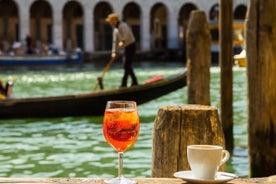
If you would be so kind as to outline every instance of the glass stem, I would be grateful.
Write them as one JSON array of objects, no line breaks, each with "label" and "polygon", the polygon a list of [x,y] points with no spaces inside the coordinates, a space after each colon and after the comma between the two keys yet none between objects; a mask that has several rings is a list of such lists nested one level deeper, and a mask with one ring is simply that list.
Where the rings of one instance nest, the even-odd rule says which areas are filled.
[{"label": "glass stem", "polygon": [[118,178],[121,179],[123,178],[123,161],[124,153],[122,152],[118,152]]}]

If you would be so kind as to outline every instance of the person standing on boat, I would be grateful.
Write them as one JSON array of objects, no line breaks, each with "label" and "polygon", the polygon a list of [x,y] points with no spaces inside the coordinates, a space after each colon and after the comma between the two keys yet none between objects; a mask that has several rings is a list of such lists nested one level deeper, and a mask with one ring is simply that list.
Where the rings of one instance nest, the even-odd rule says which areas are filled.
[{"label": "person standing on boat", "polygon": [[3,99],[7,98],[6,97],[6,93],[5,95],[6,92],[2,81],[0,78],[0,100]]},{"label": "person standing on boat", "polygon": [[26,53],[29,54],[33,54],[32,47],[32,40],[30,36],[28,34],[25,39],[26,43]]},{"label": "person standing on boat", "polygon": [[130,76],[132,81],[131,85],[133,86],[138,84],[132,65],[133,60],[136,52],[135,38],[131,29],[126,23],[120,20],[118,14],[114,13],[112,13],[108,15],[109,16],[105,19],[113,28],[113,35],[112,52],[111,56],[112,60],[115,60],[118,55],[119,51],[119,49],[124,49],[123,61],[124,67],[124,75],[122,79],[121,86],[121,87],[125,87],[127,86],[127,82],[128,76]]},{"label": "person standing on boat", "polygon": [[0,99],[3,99],[10,98],[12,94],[12,89],[13,83],[12,81],[8,81],[5,86],[5,88],[3,83],[2,80],[0,80]]}]

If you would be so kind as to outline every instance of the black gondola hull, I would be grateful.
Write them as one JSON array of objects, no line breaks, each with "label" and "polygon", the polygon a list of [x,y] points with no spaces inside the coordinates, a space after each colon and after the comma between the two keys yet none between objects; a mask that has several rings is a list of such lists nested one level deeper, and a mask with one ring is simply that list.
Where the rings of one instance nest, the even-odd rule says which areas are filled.
[{"label": "black gondola hull", "polygon": [[186,70],[180,74],[175,76],[151,83],[126,88],[122,88],[110,90],[104,90],[96,92],[72,95],[32,98],[10,99],[0,101],[0,119],[23,118],[44,118],[55,117],[78,116],[101,116],[103,115],[106,103],[109,100],[131,100],[136,101],[138,105],[142,104],[167,94],[183,87],[186,85]]}]

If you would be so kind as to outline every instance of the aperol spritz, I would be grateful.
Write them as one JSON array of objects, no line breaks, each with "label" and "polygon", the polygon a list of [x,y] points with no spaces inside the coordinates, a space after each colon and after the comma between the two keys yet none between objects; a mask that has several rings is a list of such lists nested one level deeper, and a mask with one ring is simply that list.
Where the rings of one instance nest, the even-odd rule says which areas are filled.
[{"label": "aperol spritz", "polygon": [[106,107],[104,115],[103,126],[103,130],[104,136],[106,140],[118,153],[118,177],[110,180],[106,180],[105,183],[118,184],[133,184],[137,182],[135,181],[124,178],[123,173],[123,153],[136,142],[139,134],[140,124],[138,112],[136,102],[132,101],[108,101]]}]

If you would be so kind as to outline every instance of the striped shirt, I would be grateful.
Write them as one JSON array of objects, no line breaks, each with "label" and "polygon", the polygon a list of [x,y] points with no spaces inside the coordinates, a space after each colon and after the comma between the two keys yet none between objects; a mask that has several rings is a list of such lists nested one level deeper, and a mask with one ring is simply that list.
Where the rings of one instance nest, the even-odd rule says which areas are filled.
[{"label": "striped shirt", "polygon": [[135,42],[135,38],[131,29],[127,24],[127,23],[121,21],[114,27],[113,32],[113,40],[112,49],[112,53],[118,53],[119,47],[119,42],[123,41],[122,42],[124,43],[124,47],[126,47],[131,44]]}]

